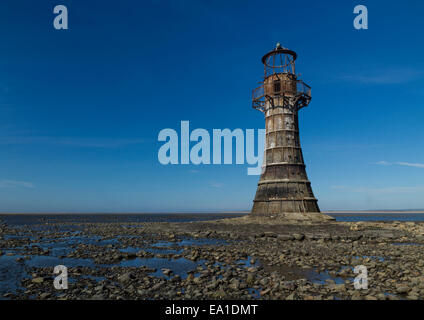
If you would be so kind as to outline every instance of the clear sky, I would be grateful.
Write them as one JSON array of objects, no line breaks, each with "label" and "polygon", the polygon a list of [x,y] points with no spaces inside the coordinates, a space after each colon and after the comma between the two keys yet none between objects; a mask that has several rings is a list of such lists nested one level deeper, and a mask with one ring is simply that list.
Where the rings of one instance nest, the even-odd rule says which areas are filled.
[{"label": "clear sky", "polygon": [[[322,210],[355,209],[403,209],[424,208],[424,40],[424,1],[315,1],[199,1],[131,0],[109,1],[53,1],[0,1],[0,212],[160,212],[250,210],[259,177],[246,175],[247,165],[161,165],[158,160],[158,132],[165,127],[179,130],[181,120],[189,120],[191,128],[219,129],[264,128],[263,114],[251,108],[251,91],[264,74],[260,58],[278,42],[298,53],[297,70],[312,88],[313,96],[310,106],[300,112],[301,140],[308,174]],[[69,30],[54,30],[53,25],[53,6],[65,4],[69,11]],[[359,4],[367,5],[369,13],[369,30],[353,29],[353,8]]]}]

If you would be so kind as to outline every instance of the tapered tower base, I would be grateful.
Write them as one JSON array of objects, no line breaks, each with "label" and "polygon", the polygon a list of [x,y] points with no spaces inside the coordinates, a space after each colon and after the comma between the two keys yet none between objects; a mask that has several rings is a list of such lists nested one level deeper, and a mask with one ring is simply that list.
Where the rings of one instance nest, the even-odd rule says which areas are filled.
[{"label": "tapered tower base", "polygon": [[267,215],[261,214],[256,215],[251,212],[247,217],[251,222],[262,223],[282,224],[305,223],[320,223],[324,222],[335,221],[335,218],[329,216],[322,213],[312,213],[293,212],[289,213],[285,213],[271,214]]}]

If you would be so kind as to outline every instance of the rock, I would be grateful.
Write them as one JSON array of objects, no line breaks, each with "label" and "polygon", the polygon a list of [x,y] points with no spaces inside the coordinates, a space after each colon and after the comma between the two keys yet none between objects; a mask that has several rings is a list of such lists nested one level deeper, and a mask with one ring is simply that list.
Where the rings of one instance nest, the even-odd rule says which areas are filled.
[{"label": "rock", "polygon": [[385,294],[381,293],[380,293],[376,295],[377,299],[380,300],[386,300],[387,298],[387,296]]},{"label": "rock", "polygon": [[172,270],[164,268],[163,270],[162,268],[162,273],[166,276],[170,276],[172,272]]},{"label": "rock", "polygon": [[222,299],[226,297],[228,295],[225,293],[226,292],[222,290],[222,289],[217,291],[216,291],[212,294],[213,298],[218,299]]},{"label": "rock", "polygon": [[253,274],[251,273],[249,274],[248,275],[246,281],[249,286],[252,286],[254,284],[255,278]]},{"label": "rock", "polygon": [[189,273],[186,279],[187,282],[193,281],[194,279],[195,278],[193,273]]},{"label": "rock", "polygon": [[329,289],[335,291],[342,292],[346,291],[346,287],[345,284],[330,284],[329,287]]},{"label": "rock", "polygon": [[283,281],[285,282],[281,282],[279,287],[280,289],[292,291],[296,289],[296,284],[291,281]]},{"label": "rock", "polygon": [[355,223],[357,224],[353,224],[350,226],[350,230],[353,231],[357,231],[362,230],[362,228],[359,223]]},{"label": "rock", "polygon": [[48,298],[51,297],[51,293],[46,292],[41,294],[40,294],[39,298],[43,300]]},{"label": "rock", "polygon": [[389,239],[393,239],[395,238],[394,234],[388,233],[383,233],[385,234],[381,234],[380,237],[380,238]]},{"label": "rock", "polygon": [[208,285],[207,286],[206,288],[212,290],[217,288],[218,286],[218,285],[217,281],[214,281]]},{"label": "rock", "polygon": [[301,234],[293,234],[294,239],[298,241],[301,241],[305,239],[305,235]]},{"label": "rock", "polygon": [[264,235],[265,233],[265,237],[273,238],[277,238],[277,234],[276,234],[273,232],[265,232]]},{"label": "rock", "polygon": [[177,282],[181,281],[181,277],[179,275],[175,275],[172,279],[173,282]]},{"label": "rock", "polygon": [[137,292],[138,295],[145,296],[147,293],[147,291],[143,289],[138,289]]},{"label": "rock", "polygon": [[286,300],[295,300],[295,294],[294,293],[290,294],[290,295],[286,297]]},{"label": "rock", "polygon": [[35,277],[37,278],[34,278],[33,277],[32,282],[35,283],[39,284],[44,282],[44,278],[42,277]]},{"label": "rock", "polygon": [[177,294],[177,292],[176,291],[171,289],[172,290],[170,290],[165,294],[170,298],[172,298],[176,296]]},{"label": "rock", "polygon": [[131,260],[136,258],[137,257],[136,253],[128,253],[127,255],[127,259]]},{"label": "rock", "polygon": [[93,289],[96,291],[102,291],[106,288],[105,287],[104,285],[101,285],[97,286]]},{"label": "rock", "polygon": [[142,250],[138,251],[136,255],[139,257],[144,257],[146,254],[146,252]]},{"label": "rock", "polygon": [[411,289],[407,286],[405,285],[397,285],[396,288],[396,292],[400,294],[404,294],[408,293]]},{"label": "rock", "polygon": [[118,277],[118,280],[121,282],[126,282],[130,281],[134,279],[134,276],[130,273],[126,273]]},{"label": "rock", "polygon": [[230,283],[229,287],[232,289],[237,290],[240,288],[240,281],[237,279],[233,279]]},{"label": "rock", "polygon": [[153,291],[154,291],[158,290],[164,286],[164,282],[161,282],[156,284],[150,289]]},{"label": "rock", "polygon": [[283,241],[294,240],[294,237],[290,235],[278,235],[277,237],[278,239]]},{"label": "rock", "polygon": [[[261,296],[263,296],[269,293],[271,290],[269,287],[268,289],[262,290],[260,293]],[[291,300],[289,299],[287,298],[287,300]]]}]

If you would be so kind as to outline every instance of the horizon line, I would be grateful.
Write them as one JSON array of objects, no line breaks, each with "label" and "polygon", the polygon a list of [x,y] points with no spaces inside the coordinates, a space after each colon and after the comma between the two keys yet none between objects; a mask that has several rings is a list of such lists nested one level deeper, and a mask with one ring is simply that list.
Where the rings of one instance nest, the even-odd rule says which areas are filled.
[{"label": "horizon line", "polygon": [[[96,212],[53,212],[55,211],[49,212],[0,212],[0,215],[156,215],[154,214],[163,215],[185,215],[208,214],[216,215],[235,214],[249,214],[251,210],[247,210],[217,211],[202,211],[173,211],[141,212]],[[424,209],[372,209],[368,210],[324,210],[320,213],[327,214],[336,214],[359,213],[424,213]]]}]

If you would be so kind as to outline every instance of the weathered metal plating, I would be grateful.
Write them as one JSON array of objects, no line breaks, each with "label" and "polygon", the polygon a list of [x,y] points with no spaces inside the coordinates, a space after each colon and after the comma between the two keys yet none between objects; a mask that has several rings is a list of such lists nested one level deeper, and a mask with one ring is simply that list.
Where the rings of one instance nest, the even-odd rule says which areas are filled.
[{"label": "weathered metal plating", "polygon": [[302,151],[300,145],[298,117],[298,111],[302,108],[308,106],[311,99],[311,88],[295,75],[295,61],[297,57],[296,52],[283,47],[278,43],[276,48],[263,56],[262,61],[264,65],[264,78],[259,87],[253,90],[252,99],[252,104],[254,108],[264,113],[266,124],[266,137],[264,161],[251,215],[275,215],[279,214],[297,216],[320,212],[317,201],[312,191],[311,184],[307,176]]}]

